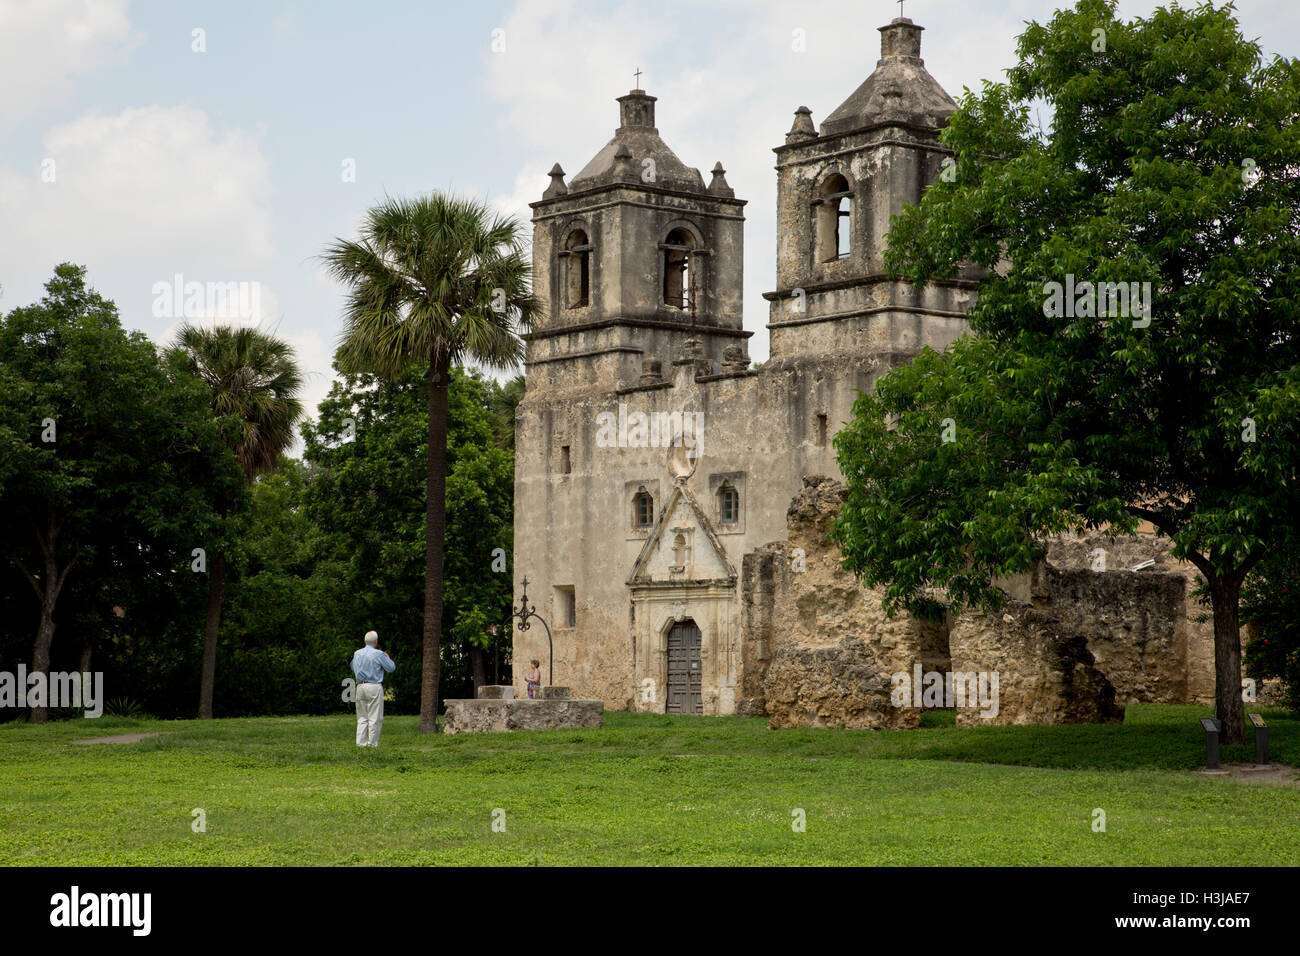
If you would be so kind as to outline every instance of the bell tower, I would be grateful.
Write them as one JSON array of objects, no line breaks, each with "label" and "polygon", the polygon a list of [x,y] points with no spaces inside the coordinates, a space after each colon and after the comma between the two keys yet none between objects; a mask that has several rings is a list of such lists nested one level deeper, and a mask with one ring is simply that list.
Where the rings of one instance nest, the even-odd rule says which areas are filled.
[{"label": "bell tower", "polygon": [[775,148],[778,176],[777,289],[764,295],[770,304],[769,324],[772,362],[802,364],[832,355],[882,357],[888,365],[904,361],[925,345],[943,348],[966,330],[964,315],[972,300],[975,277],[964,272],[951,281],[930,283],[921,294],[884,274],[883,260],[891,217],[908,204],[919,204],[923,190],[938,179],[951,155],[938,138],[956,104],[926,69],[920,53],[922,27],[901,16],[881,29],[881,56],[869,77],[816,128],[810,108],[800,106],[784,144]]},{"label": "bell tower", "polygon": [[528,388],[555,391],[622,388],[657,382],[674,361],[688,354],[709,371],[720,367],[725,353],[734,364],[750,334],[741,329],[744,201],[736,198],[718,162],[707,187],[698,169],[687,167],[662,140],[655,125],[656,98],[636,88],[618,99],[620,124],[611,140],[567,183],[559,163],[550,170],[551,183],[533,209],[534,292],[546,306],[546,314],[528,336]]}]

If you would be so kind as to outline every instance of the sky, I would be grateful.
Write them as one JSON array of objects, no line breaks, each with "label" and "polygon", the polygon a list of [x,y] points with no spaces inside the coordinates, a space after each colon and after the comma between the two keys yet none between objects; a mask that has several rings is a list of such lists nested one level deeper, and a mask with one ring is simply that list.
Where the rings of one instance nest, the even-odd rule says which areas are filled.
[{"label": "sky", "polygon": [[[180,323],[186,295],[171,292],[177,285],[242,283],[242,314],[291,343],[306,374],[305,400],[311,415],[334,379],[331,362],[342,326],[343,289],[323,273],[318,256],[334,237],[352,237],[365,210],[384,198],[444,189],[474,195],[527,223],[557,161],[571,177],[608,141],[618,123],[617,97],[639,84],[658,99],[655,118],[662,137],[684,162],[706,173],[719,160],[745,209],[744,318],[754,362],[768,357],[765,300],[775,281],[775,148],[804,104],[818,124],[870,74],[880,54],[879,28],[899,13],[899,3],[882,0],[663,0],[621,3],[527,0],[514,3],[370,2],[0,0],[0,312],[37,301],[56,264],[67,260],[86,266],[93,287],[117,303],[123,324],[165,345]],[[1026,21],[1046,22],[1061,3],[1042,0],[913,1],[902,12],[924,27],[921,53],[928,69],[953,97],[1004,75]],[[1300,56],[1300,5],[1292,0],[1242,0],[1236,5],[1243,31],[1270,55]],[[1148,15],[1156,3],[1122,2],[1123,17]],[[220,298],[205,302],[200,318],[221,312]]]}]

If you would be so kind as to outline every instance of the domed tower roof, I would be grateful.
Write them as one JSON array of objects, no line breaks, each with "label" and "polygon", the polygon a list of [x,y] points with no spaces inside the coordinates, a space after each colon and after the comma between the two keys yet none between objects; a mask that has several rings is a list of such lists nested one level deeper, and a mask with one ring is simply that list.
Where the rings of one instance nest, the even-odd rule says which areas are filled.
[{"label": "domed tower roof", "polygon": [[874,71],[821,125],[820,136],[833,135],[884,122],[899,122],[932,128],[942,128],[957,104],[926,69],[920,55],[921,26],[915,25],[910,18],[899,17],[879,29],[882,35],[882,53]]},{"label": "domed tower roof", "polygon": [[[618,182],[634,182],[647,186],[657,186],[705,194],[706,187],[698,169],[686,166],[660,137],[654,125],[654,105],[656,98],[637,88],[618,98],[621,125],[616,129],[614,136],[568,184],[570,192]],[[653,169],[653,179],[646,174]],[[654,164],[645,163],[649,158]]]}]

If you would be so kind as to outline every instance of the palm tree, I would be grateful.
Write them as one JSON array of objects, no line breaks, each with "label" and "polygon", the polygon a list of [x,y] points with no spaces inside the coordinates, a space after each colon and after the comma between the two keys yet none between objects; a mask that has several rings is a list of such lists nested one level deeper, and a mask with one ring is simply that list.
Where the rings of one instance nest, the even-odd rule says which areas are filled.
[{"label": "palm tree", "polygon": [[419,731],[436,732],[442,609],[448,387],[452,366],[470,360],[493,370],[516,368],[524,353],[519,333],[530,327],[540,307],[531,292],[531,266],[519,222],[496,214],[480,201],[436,193],[411,199],[388,199],[368,212],[357,241],[334,240],[322,257],[330,274],[349,287],[342,339],[335,359],[342,372],[368,372],[393,381],[414,367],[428,366],[429,384],[426,502],[426,559]]},{"label": "palm tree", "polygon": [[[186,324],[181,327],[170,352],[209,388],[213,416],[224,422],[226,438],[250,486],[257,476],[271,471],[294,439],[293,427],[304,412],[299,396],[303,380],[288,343],[248,326],[200,327]],[[217,550],[209,564],[209,588],[198,718],[212,719],[217,643],[221,618],[226,560],[224,550]],[[216,502],[223,520],[226,515],[227,503],[223,499]]]}]

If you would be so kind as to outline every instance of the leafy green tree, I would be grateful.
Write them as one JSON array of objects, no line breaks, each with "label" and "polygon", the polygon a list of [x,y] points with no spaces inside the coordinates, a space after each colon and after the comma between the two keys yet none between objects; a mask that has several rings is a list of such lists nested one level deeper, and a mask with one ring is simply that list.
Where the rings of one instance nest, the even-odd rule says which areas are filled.
[{"label": "leafy green tree", "polygon": [[539,307],[530,290],[531,267],[518,221],[493,214],[485,204],[469,199],[434,193],[413,199],[389,199],[368,212],[358,241],[338,239],[327,248],[323,258],[331,274],[348,286],[344,335],[336,357],[341,371],[369,372],[388,380],[399,380],[413,369],[425,369],[429,377],[425,536],[425,570],[420,731],[436,732],[442,618],[447,462],[447,394],[452,366],[468,361],[493,369],[513,369],[522,358],[523,346],[517,332],[529,328]]},{"label": "leafy green tree", "polygon": [[[449,418],[455,425],[449,429],[448,451],[446,579],[444,622],[456,645],[468,656],[471,691],[486,681],[486,653],[494,648],[508,652],[513,628],[506,627],[512,599],[512,568],[514,465],[513,440],[514,408],[522,396],[521,376],[503,386],[464,372],[456,374],[449,395]],[[506,433],[501,426],[508,420],[510,427]]]},{"label": "leafy green tree", "polygon": [[[212,411],[250,486],[257,476],[273,470],[281,455],[293,442],[295,424],[303,413],[299,396],[303,378],[286,342],[248,326],[207,328],[186,324],[180,329],[170,353],[173,360],[187,369],[208,388]],[[212,719],[217,647],[219,637],[227,555],[220,547],[212,556],[208,568],[209,589],[198,713],[199,719]],[[214,501],[223,519],[229,515],[229,504],[219,490]]]},{"label": "leafy green tree", "polygon": [[513,453],[515,446],[515,412],[524,395],[525,389],[525,377],[521,374],[503,383],[494,383],[488,402],[488,409],[493,416],[495,441],[499,447],[508,449]]},{"label": "leafy green tree", "polygon": [[312,519],[308,499],[312,477],[312,468],[295,459],[283,457],[275,471],[259,477],[254,484],[252,506],[238,553],[229,566],[227,609],[222,621],[223,665],[216,682],[224,713],[263,714],[325,713],[339,710],[342,703],[340,680],[356,643],[349,631],[352,598],[344,578],[343,539],[328,533]]},{"label": "leafy green tree", "polygon": [[[1008,80],[965,95],[943,136],[957,166],[893,221],[886,266],[918,283],[955,275],[965,262],[987,271],[969,318],[977,337],[886,376],[855,408],[855,421],[835,440],[850,495],[836,532],[850,566],[869,584],[886,585],[891,606],[924,604],[940,587],[955,604],[997,603],[996,577],[1025,570],[1042,551],[1036,538],[1048,532],[1108,526],[1122,534],[1149,520],[1203,576],[1213,603],[1217,707],[1227,743],[1244,742],[1238,600],[1244,578],[1263,556],[1295,549],[1300,518],[1296,465],[1300,457],[1300,330],[1296,304],[1300,289],[1300,65],[1294,60],[1263,61],[1257,44],[1243,39],[1230,7],[1158,8],[1149,18],[1121,21],[1111,0],[1084,0],[1023,32]],[[1149,283],[1151,311],[1124,313],[1120,299],[1090,299],[1083,285],[1069,304],[1053,295],[1069,282],[1103,283]],[[1029,104],[1042,101],[1053,110],[1049,130],[1030,125]]]},{"label": "leafy green tree", "polygon": [[1273,553],[1263,559],[1248,578],[1243,588],[1241,615],[1253,635],[1245,651],[1246,663],[1251,674],[1257,678],[1277,678],[1283,682],[1286,706],[1300,714],[1300,556],[1292,551]]},{"label": "leafy green tree", "polygon": [[[204,489],[216,489],[233,501],[239,501],[238,468],[206,411],[201,388],[187,378],[170,373],[145,335],[123,331],[114,305],[85,284],[85,268],[64,263],[57,268],[40,303],[12,310],[0,325],[0,505],[17,519],[0,529],[0,551],[31,588],[40,610],[32,654],[32,670],[47,673],[63,596],[79,590],[83,600],[74,603],[82,617],[123,605],[129,614],[140,608],[137,600],[149,594],[173,610],[190,585],[191,549],[219,539],[220,529]],[[48,718],[47,707],[35,707],[30,716],[39,723]]]},{"label": "leafy green tree", "polygon": [[[422,608],[411,597],[421,591],[424,572],[426,452],[429,383],[426,373],[415,371],[392,383],[369,375],[344,375],[321,405],[319,422],[304,425],[305,457],[311,476],[307,497],[309,520],[337,546],[341,575],[336,588],[346,599],[339,616],[346,621],[353,646],[366,629],[374,626],[400,666],[391,682],[400,708],[419,697],[422,675],[400,663],[422,651]],[[491,626],[505,622],[510,606],[513,485],[513,453],[499,444],[500,421],[513,418],[512,388],[488,381],[473,371],[457,369],[448,390],[445,595],[441,630],[452,638],[440,647],[440,685],[472,691],[474,667],[488,651],[509,651],[509,632]]]}]

